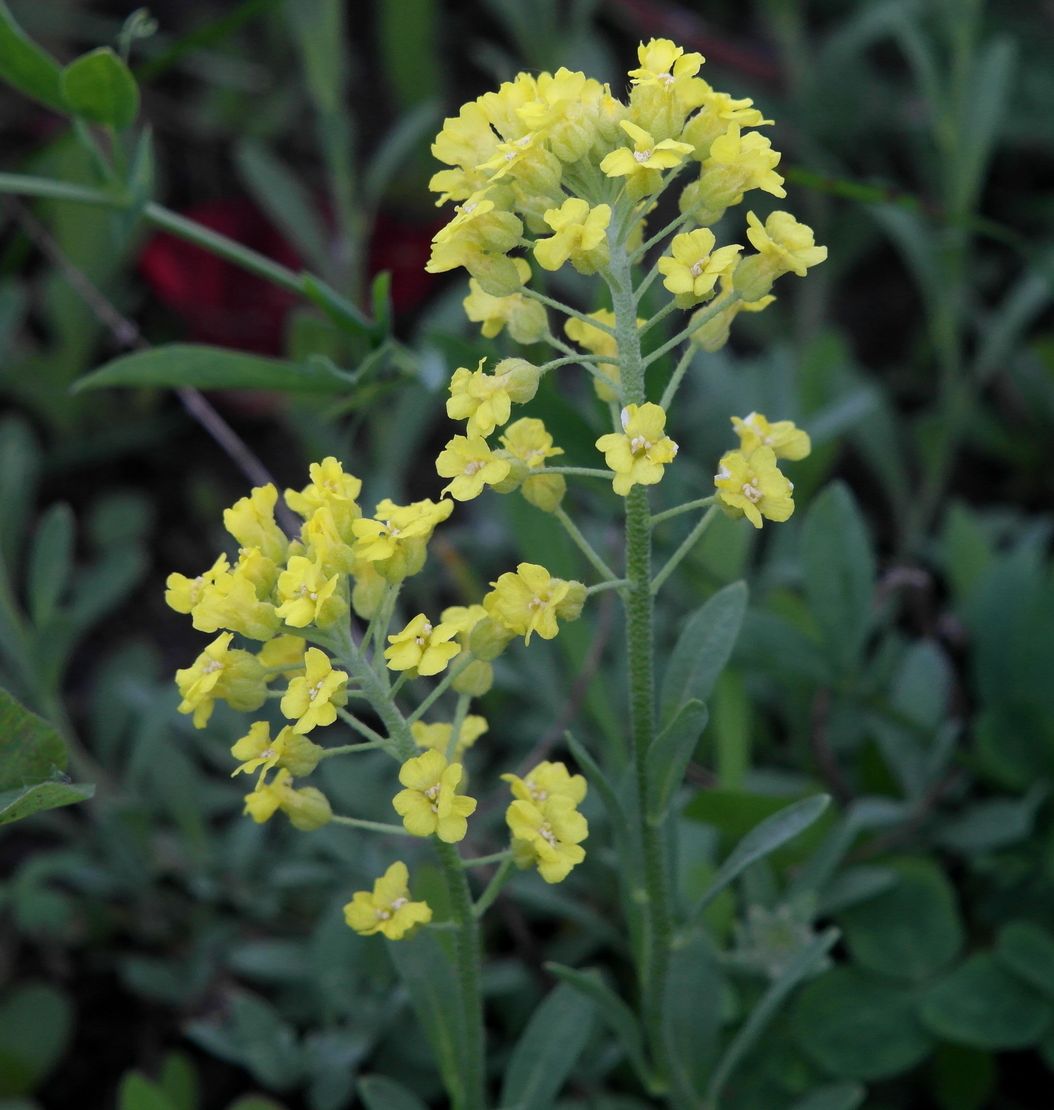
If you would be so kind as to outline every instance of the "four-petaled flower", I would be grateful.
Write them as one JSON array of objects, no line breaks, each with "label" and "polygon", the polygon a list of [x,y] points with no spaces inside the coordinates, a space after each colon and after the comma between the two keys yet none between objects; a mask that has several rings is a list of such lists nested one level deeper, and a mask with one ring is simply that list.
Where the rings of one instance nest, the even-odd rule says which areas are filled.
[{"label": "four-petaled flower", "polygon": [[568,620],[578,619],[585,596],[585,588],[581,583],[552,577],[544,567],[522,561],[515,572],[506,572],[491,584],[494,588],[483,598],[483,605],[492,619],[515,635],[523,635],[527,644],[535,632],[544,639],[553,639],[558,633],[557,618]]},{"label": "four-petaled flower", "polygon": [[780,522],[787,520],[793,513],[792,483],[777,468],[775,453],[771,447],[761,446],[748,455],[739,450],[730,451],[722,456],[714,480],[720,502],[734,515],[744,515],[755,528],[761,528],[764,519]]},{"label": "four-petaled flower", "polygon": [[306,734],[316,727],[331,725],[337,718],[337,708],[346,704],[348,675],[342,671],[333,669],[329,657],[320,649],[311,646],[304,654],[305,674],[292,679],[280,703],[281,711],[285,717],[296,722],[292,727],[297,734]]},{"label": "four-petaled flower", "polygon": [[465,837],[467,830],[467,818],[475,811],[477,803],[474,798],[456,792],[463,776],[463,769],[460,763],[447,763],[445,755],[435,750],[428,750],[424,754],[407,760],[400,769],[399,780],[405,789],[396,794],[392,800],[393,807],[402,818],[404,827],[411,835],[423,837],[434,835],[444,843],[457,843]]},{"label": "four-petaled flower", "polygon": [[408,886],[408,869],[403,861],[397,861],[388,867],[384,875],[374,882],[372,892],[358,890],[344,907],[344,914],[347,925],[362,935],[381,933],[391,940],[401,940],[413,927],[431,922],[432,910],[425,901],[411,901]]},{"label": "four-petaled flower", "polygon": [[510,463],[496,455],[484,439],[478,435],[452,437],[434,463],[439,476],[452,479],[441,491],[459,501],[467,501],[479,496],[487,485],[493,486],[502,482],[509,475]]},{"label": "four-petaled flower", "polygon": [[735,265],[742,246],[738,244],[730,244],[714,250],[715,236],[708,228],[701,228],[675,236],[671,244],[671,254],[658,259],[657,268],[664,276],[663,284],[667,290],[674,294],[680,307],[688,308],[713,295],[718,279],[727,274]]},{"label": "four-petaled flower", "polygon": [[441,622],[435,625],[422,613],[418,613],[400,632],[388,636],[390,646],[383,651],[388,668],[395,671],[405,671],[414,670],[420,676],[427,677],[439,673],[445,669],[450,660],[460,653],[462,647],[454,641],[459,629],[454,625]]},{"label": "four-petaled flower", "polygon": [[609,433],[597,439],[596,447],[604,453],[607,464],[615,473],[613,484],[614,491],[621,496],[627,496],[634,485],[652,485],[661,481],[664,466],[672,462],[678,452],[678,445],[665,434],[666,413],[659,405],[649,402],[642,405],[627,405],[621,412],[622,433]]},{"label": "four-petaled flower", "polygon": [[607,237],[612,211],[609,205],[601,204],[591,208],[587,201],[574,197],[568,199],[558,208],[548,209],[544,214],[545,223],[555,232],[552,236],[537,239],[534,246],[535,258],[545,270],[556,271],[569,260],[575,268],[584,273],[592,273],[607,263],[609,256]]},{"label": "four-petaled flower", "polygon": [[789,420],[770,423],[763,414],[752,412],[743,418],[733,416],[731,420],[735,431],[740,440],[740,450],[748,456],[758,448],[763,446],[772,448],[776,458],[797,461],[805,458],[811,453],[811,441],[809,435]]}]

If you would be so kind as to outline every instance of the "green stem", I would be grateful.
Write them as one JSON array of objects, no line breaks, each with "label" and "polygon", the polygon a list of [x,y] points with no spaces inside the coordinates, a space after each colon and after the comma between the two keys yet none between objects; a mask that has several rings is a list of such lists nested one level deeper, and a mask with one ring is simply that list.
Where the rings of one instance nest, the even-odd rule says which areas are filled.
[{"label": "green stem", "polygon": [[353,754],[374,750],[384,750],[390,748],[389,741],[382,739],[378,739],[370,742],[346,745],[325,749],[323,753],[319,756],[320,760],[340,755]]},{"label": "green stem", "polygon": [[587,588],[586,595],[591,596],[598,593],[613,589],[621,589],[631,584],[629,579],[614,579],[595,584]]},{"label": "green stem", "polygon": [[462,859],[462,865],[466,868],[472,868],[499,863],[512,857],[509,848],[501,851],[482,856]]},{"label": "green stem", "polygon": [[653,528],[663,522],[699,508],[706,508],[715,503],[716,494],[711,496],[690,501],[652,516],[651,521]]},{"label": "green stem", "polygon": [[615,335],[614,329],[599,320],[528,287],[524,287],[522,293],[566,315],[580,320],[610,335]]},{"label": "green stem", "polygon": [[[625,500],[626,518],[625,572],[630,584],[623,595],[626,607],[631,752],[635,770],[637,800],[636,817],[643,856],[645,890],[644,919],[644,948],[637,976],[642,996],[643,1026],[648,1032],[656,1071],[662,1076],[668,1072],[663,1023],[672,929],[662,832],[646,821],[648,790],[647,752],[654,738],[655,724],[653,657],[653,597],[651,587],[651,522],[646,487],[635,485]],[[623,383],[628,404],[645,401],[644,373],[629,260],[622,245],[612,256],[611,287]]]},{"label": "green stem", "polygon": [[555,467],[545,467],[545,473],[589,477],[605,479],[610,481],[614,476],[613,471],[594,468],[574,467],[559,466]]},{"label": "green stem", "polygon": [[[511,875],[513,862],[509,852],[499,854],[501,864],[473,907],[473,911],[477,919],[481,917],[497,898],[501,890]],[[474,865],[479,861],[471,861]]]},{"label": "green stem", "polygon": [[[341,706],[336,708],[338,716],[368,740],[375,746],[380,746],[386,743],[385,738]],[[354,745],[356,749],[363,745]]]},{"label": "green stem", "polygon": [[333,815],[331,819],[332,823],[354,828],[392,835],[407,836],[413,836],[403,826],[338,815]]},{"label": "green stem", "polygon": [[458,926],[457,939],[457,958],[461,999],[465,1027],[464,1060],[464,1110],[483,1110],[486,1103],[484,1065],[484,1029],[482,996],[480,982],[481,953],[479,924],[474,909],[465,869],[456,847],[436,839],[435,845],[444,873],[450,900],[451,913]]},{"label": "green stem", "polygon": [[566,530],[573,541],[593,567],[608,581],[616,580],[618,577],[594,548],[574,523],[563,508],[558,506],[553,514]]},{"label": "green stem", "polygon": [[666,238],[691,219],[691,213],[682,213],[656,233],[647,239],[631,256],[631,261],[636,262],[643,258],[651,248]]},{"label": "green stem", "polygon": [[471,700],[471,696],[466,694],[460,694],[457,701],[453,720],[445,757],[448,763],[454,762],[458,743]]},{"label": "green stem", "polygon": [[667,411],[697,351],[693,344],[689,344],[678,362],[660,401],[660,406]]},{"label": "green stem", "polygon": [[652,595],[656,594],[686,555],[690,552],[715,518],[719,510],[718,505],[712,503],[708,510],[663,567],[656,575],[651,584]]},{"label": "green stem", "polygon": [[671,299],[639,328],[639,334],[642,336],[656,326],[679,307],[673,299]]},{"label": "green stem", "polygon": [[467,652],[457,658],[456,662],[451,664],[443,678],[431,692],[406,719],[407,726],[420,719],[429,708],[446,692],[457,677],[472,661],[472,654]]},{"label": "green stem", "polygon": [[647,355],[643,362],[645,369],[683,341],[690,338],[694,333],[714,316],[737,303],[741,298],[734,296],[713,303],[704,311],[694,314],[686,327],[661,346]]}]

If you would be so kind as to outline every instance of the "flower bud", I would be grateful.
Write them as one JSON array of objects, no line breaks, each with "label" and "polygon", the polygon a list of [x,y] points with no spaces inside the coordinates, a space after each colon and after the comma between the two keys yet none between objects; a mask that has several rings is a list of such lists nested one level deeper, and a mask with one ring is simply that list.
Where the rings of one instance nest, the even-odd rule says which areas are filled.
[{"label": "flower bud", "polygon": [[495,659],[503,652],[515,634],[491,618],[488,617],[479,622],[473,629],[469,639],[469,650],[477,660],[488,661]]},{"label": "flower bud", "polygon": [[467,267],[482,289],[493,296],[504,297],[519,292],[523,284],[520,273],[513,259],[501,254],[489,254],[481,253],[468,260]]},{"label": "flower bud", "polygon": [[312,831],[322,827],[331,821],[332,815],[330,804],[323,793],[312,786],[288,791],[282,799],[281,807],[294,827],[303,831]]},{"label": "flower bud", "polygon": [[755,254],[742,260],[736,270],[733,279],[733,288],[743,301],[752,302],[759,300],[768,294],[779,271],[770,258],[763,254]]},{"label": "flower bud", "polygon": [[473,697],[480,697],[487,693],[493,684],[493,669],[490,662],[476,659],[472,661],[459,672],[453,681],[452,686],[457,693]]},{"label": "flower bud", "polygon": [[508,358],[500,361],[494,369],[495,377],[504,376],[506,380],[505,388],[512,402],[522,404],[531,401],[536,395],[541,374],[540,368],[521,358]]},{"label": "flower bud", "polygon": [[554,512],[560,505],[566,492],[566,481],[562,475],[535,471],[523,481],[521,492],[526,500],[531,504],[545,512]]}]

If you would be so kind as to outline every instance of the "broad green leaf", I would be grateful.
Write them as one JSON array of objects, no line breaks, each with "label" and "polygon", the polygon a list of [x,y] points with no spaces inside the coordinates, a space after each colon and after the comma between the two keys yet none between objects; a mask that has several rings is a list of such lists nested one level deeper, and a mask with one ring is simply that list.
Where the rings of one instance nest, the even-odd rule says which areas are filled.
[{"label": "broad green leaf", "polygon": [[409,993],[413,1008],[436,1060],[446,1088],[455,1103],[462,1088],[465,1031],[459,1007],[450,1001],[459,997],[460,986],[451,955],[432,932],[421,930],[414,936],[386,946],[390,958]]},{"label": "broad green leaf", "polygon": [[300,364],[209,346],[173,344],[122,356],[79,379],[74,387],[75,391],[118,386],[217,389],[253,389],[317,393],[347,393],[355,383],[354,376],[341,371],[326,359],[316,359]]},{"label": "broad green leaf", "polygon": [[1038,782],[1022,796],[1015,798],[986,798],[967,806],[953,817],[942,822],[936,829],[935,838],[942,846],[964,854],[975,854],[997,850],[1031,837],[1038,811],[1049,794],[1048,783]]},{"label": "broad green leaf", "polygon": [[1051,1006],[1028,985],[1003,969],[990,953],[976,953],[949,973],[946,977],[927,989],[922,998],[919,1012],[923,1023],[935,1034],[951,1042],[987,1050],[1011,1050],[1029,1047],[1039,1040],[1051,1019]]},{"label": "broad green leaf", "polygon": [[42,517],[36,529],[29,558],[27,590],[30,616],[39,628],[50,620],[69,582],[73,560],[74,532],[75,525],[72,511],[68,505],[61,503],[53,506]]},{"label": "broad green leaf", "polygon": [[898,979],[921,980],[939,971],[955,959],[963,944],[963,928],[956,904],[955,891],[933,861],[922,859],[905,859],[890,865],[900,877],[896,886],[864,903],[844,912],[840,918],[848,948],[855,961],[866,969]]},{"label": "broad green leaf", "polygon": [[701,1091],[713,1067],[726,989],[726,984],[711,941],[697,931],[686,940],[682,939],[671,951],[663,1009],[663,1035],[669,1060],[672,1085],[681,1095],[681,1104]]},{"label": "broad green leaf", "polygon": [[788,806],[762,821],[742,839],[719,869],[712,882],[693,908],[692,918],[696,919],[722,890],[753,864],[769,855],[786,842],[796,837],[819,818],[829,806],[830,796],[820,794],[800,801]]},{"label": "broad green leaf", "polygon": [[303,254],[305,261],[321,271],[326,271],[330,263],[325,226],[309,193],[283,162],[261,144],[252,140],[243,140],[235,149],[235,164],[243,183],[261,208]]},{"label": "broad green leaf", "polygon": [[1048,929],[1029,921],[1009,922],[999,931],[994,957],[1002,967],[1054,1002],[1054,935]]},{"label": "broad green leaf", "polygon": [[389,1078],[379,1075],[362,1077],[357,1084],[357,1090],[367,1110],[427,1110],[425,1103],[406,1087]]},{"label": "broad green leaf", "polygon": [[676,791],[681,784],[686,770],[707,722],[707,708],[702,702],[692,699],[682,704],[673,718],[654,741],[648,750],[646,760],[648,780],[647,819],[653,824],[659,824],[665,816]]},{"label": "broad green leaf", "polygon": [[660,700],[660,716],[664,725],[670,722],[684,703],[690,699],[705,701],[711,693],[719,675],[729,659],[746,612],[748,593],[745,582],[736,582],[718,591],[688,620],[673,650],[664,675]]},{"label": "broad green leaf", "polygon": [[941,545],[945,569],[951,584],[953,596],[957,606],[961,606],[968,601],[975,587],[995,557],[994,544],[976,513],[962,502],[955,501],[950,507],[945,518],[941,538]]},{"label": "broad green leaf", "polygon": [[801,533],[801,552],[807,596],[812,613],[820,629],[828,656],[846,671],[851,671],[857,664],[871,628],[875,570],[875,559],[862,517],[848,488],[835,482],[816,500],[805,518]]},{"label": "broad green leaf", "polygon": [[123,1077],[118,1092],[118,1110],[175,1110],[173,1103],[159,1086],[138,1072],[129,1072]]},{"label": "broad green leaf", "polygon": [[0,0],[0,78],[22,93],[59,112],[66,113],[66,106],[61,87],[61,67],[48,53],[29,39],[15,21],[6,3]]},{"label": "broad green leaf", "polygon": [[110,126],[121,130],[130,126],[138,116],[140,98],[137,84],[128,67],[110,47],[101,47],[73,61],[62,70],[61,81],[62,92],[68,107],[75,114],[98,124]]},{"label": "broad green leaf", "polygon": [[159,1083],[175,1110],[198,1110],[200,1090],[197,1072],[189,1057],[183,1053],[173,1051],[164,1058]]},{"label": "broad green leaf", "polygon": [[568,984],[595,1003],[597,1015],[605,1022],[618,1039],[640,1081],[647,1086],[650,1081],[650,1070],[647,1063],[644,1042],[639,1023],[635,1013],[605,982],[597,969],[577,970],[558,963],[550,962],[544,966],[555,976]]},{"label": "broad green leaf", "polygon": [[770,986],[750,1011],[748,1017],[725,1050],[715,1069],[707,1090],[707,1102],[715,1107],[720,1105],[720,1098],[732,1074],[758,1041],[792,991],[820,967],[839,936],[838,930],[832,928],[818,935],[792,959],[780,976]]},{"label": "broad green leaf", "polygon": [[5,791],[50,780],[57,773],[65,770],[67,762],[66,748],[61,736],[52,726],[17,702],[7,691],[0,688],[0,790]]},{"label": "broad green leaf", "polygon": [[60,1061],[67,1048],[73,1024],[73,1010],[65,994],[45,983],[27,982],[18,986],[0,999],[0,1097],[31,1093]]},{"label": "broad green leaf", "polygon": [[790,1016],[793,1036],[807,1057],[832,1076],[851,1079],[876,1080],[894,1076],[916,1065],[932,1048],[932,1040],[915,1016],[913,995],[906,987],[871,977],[851,967],[836,967],[805,987],[795,1003]]},{"label": "broad green leaf", "polygon": [[816,1090],[793,1104],[790,1110],[855,1110],[864,1104],[866,1089],[858,1083],[847,1082],[828,1085]]},{"label": "broad green leaf", "polygon": [[0,792],[0,826],[31,816],[35,813],[83,801],[93,797],[94,785],[57,781],[45,782]]},{"label": "broad green leaf", "polygon": [[594,1021],[594,1004],[568,983],[561,983],[551,991],[535,1010],[514,1049],[506,1069],[501,1096],[502,1110],[549,1110],[571,1071],[591,1033]]}]

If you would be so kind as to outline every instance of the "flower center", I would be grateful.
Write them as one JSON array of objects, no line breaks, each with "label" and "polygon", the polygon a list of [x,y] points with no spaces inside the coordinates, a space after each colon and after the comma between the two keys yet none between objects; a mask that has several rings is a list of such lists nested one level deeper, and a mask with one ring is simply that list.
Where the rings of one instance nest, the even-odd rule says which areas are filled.
[{"label": "flower center", "polygon": [[633,154],[635,160],[639,163],[644,163],[651,157],[654,151],[654,148],[650,148],[643,151],[639,150],[635,150]]},{"label": "flower center", "polygon": [[557,846],[557,841],[555,835],[548,824],[546,823],[539,828],[539,836],[554,848]]},{"label": "flower center", "polygon": [[214,660],[210,660],[203,668],[203,674],[210,674],[222,669],[223,665],[220,661]]},{"label": "flower center", "polygon": [[762,499],[762,492],[753,480],[742,485],[741,490],[742,494],[752,503],[756,504]]},{"label": "flower center", "polygon": [[308,697],[310,701],[314,701],[321,691],[323,686],[323,680],[322,679],[308,689]]},{"label": "flower center", "polygon": [[463,473],[467,476],[473,476],[483,468],[484,464],[482,461],[476,460],[471,460],[465,467]]},{"label": "flower center", "polygon": [[638,454],[651,448],[652,444],[643,436],[635,436],[630,441],[630,449],[634,454]]},{"label": "flower center", "polygon": [[545,603],[543,599],[535,595],[528,603],[528,609],[537,610],[543,607]]},{"label": "flower center", "polygon": [[699,260],[690,267],[690,272],[695,277],[701,276],[704,268],[704,260]]}]

